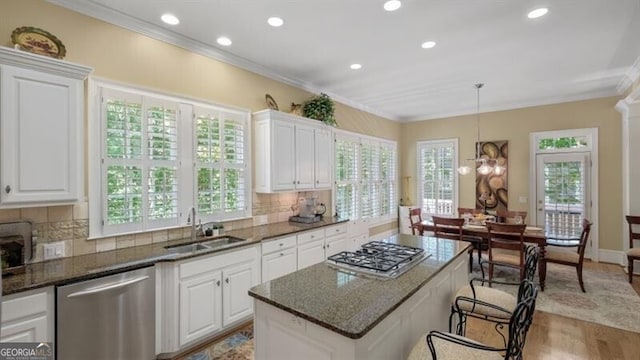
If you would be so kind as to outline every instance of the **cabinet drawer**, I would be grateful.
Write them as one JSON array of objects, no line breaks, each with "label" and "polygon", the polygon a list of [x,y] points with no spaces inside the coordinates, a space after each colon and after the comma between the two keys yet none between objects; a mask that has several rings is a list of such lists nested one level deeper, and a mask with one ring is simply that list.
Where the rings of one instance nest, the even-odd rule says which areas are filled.
[{"label": "cabinet drawer", "polygon": [[262,243],[262,253],[263,255],[296,246],[296,235],[291,235],[293,236],[284,237],[266,241],[266,242]]},{"label": "cabinet drawer", "polygon": [[325,234],[325,230],[323,229],[320,229],[316,230],[302,233],[298,235],[297,236],[297,242],[298,244],[302,244],[319,239],[320,239],[324,238]]},{"label": "cabinet drawer", "polygon": [[343,224],[333,226],[325,228],[325,236],[327,237],[336,236],[342,234],[346,234],[347,232],[347,223],[343,223]]}]

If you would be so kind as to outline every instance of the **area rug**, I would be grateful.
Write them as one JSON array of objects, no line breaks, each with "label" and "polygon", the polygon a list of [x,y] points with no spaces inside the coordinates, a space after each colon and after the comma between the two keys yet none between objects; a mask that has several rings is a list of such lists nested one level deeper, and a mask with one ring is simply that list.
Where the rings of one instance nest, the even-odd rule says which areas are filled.
[{"label": "area rug", "polygon": [[176,360],[253,360],[254,356],[253,341],[253,325],[249,325],[234,333],[197,351]]},{"label": "area rug", "polygon": [[[640,333],[640,297],[630,285],[625,274],[583,269],[583,277],[586,293],[582,292],[579,285],[575,268],[554,264],[548,264],[547,269],[546,283],[544,292],[539,291],[536,303],[536,310],[555,314],[634,332]],[[517,281],[519,276],[517,272],[512,270],[502,268],[493,275],[497,279],[505,279],[509,281]],[[518,287],[505,286],[500,288],[515,295]],[[480,274],[479,268],[474,267],[474,275]],[[540,280],[536,275],[536,281]]]}]

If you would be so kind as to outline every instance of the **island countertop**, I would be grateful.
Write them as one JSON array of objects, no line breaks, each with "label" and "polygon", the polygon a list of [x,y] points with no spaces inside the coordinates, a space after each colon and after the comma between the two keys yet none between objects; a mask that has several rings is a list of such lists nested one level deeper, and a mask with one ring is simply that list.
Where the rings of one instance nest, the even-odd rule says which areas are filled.
[{"label": "island countertop", "polygon": [[381,321],[426,284],[444,268],[459,256],[465,256],[470,244],[466,242],[430,237],[399,234],[391,236],[382,241],[423,248],[431,256],[395,279],[381,279],[352,274],[335,268],[323,262],[251,288],[249,294],[256,299],[276,307],[347,337],[354,339],[361,338]]}]

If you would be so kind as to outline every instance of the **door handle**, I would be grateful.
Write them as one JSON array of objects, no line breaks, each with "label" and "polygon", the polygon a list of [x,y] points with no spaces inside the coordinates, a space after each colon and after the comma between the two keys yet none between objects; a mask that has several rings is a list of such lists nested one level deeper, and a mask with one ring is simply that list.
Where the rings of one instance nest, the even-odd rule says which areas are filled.
[{"label": "door handle", "polygon": [[91,288],[73,293],[68,295],[67,297],[70,298],[83,296],[98,293],[107,291],[121,288],[149,279],[149,276],[143,276],[123,281],[100,286]]}]

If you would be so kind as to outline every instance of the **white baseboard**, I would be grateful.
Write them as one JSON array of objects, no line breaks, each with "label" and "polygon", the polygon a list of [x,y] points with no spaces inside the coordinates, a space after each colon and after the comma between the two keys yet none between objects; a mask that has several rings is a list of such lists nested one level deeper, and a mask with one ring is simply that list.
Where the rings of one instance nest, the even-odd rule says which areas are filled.
[{"label": "white baseboard", "polygon": [[603,262],[622,265],[626,265],[626,257],[624,252],[620,251],[601,249],[600,248],[598,253],[599,257],[599,262]]}]

